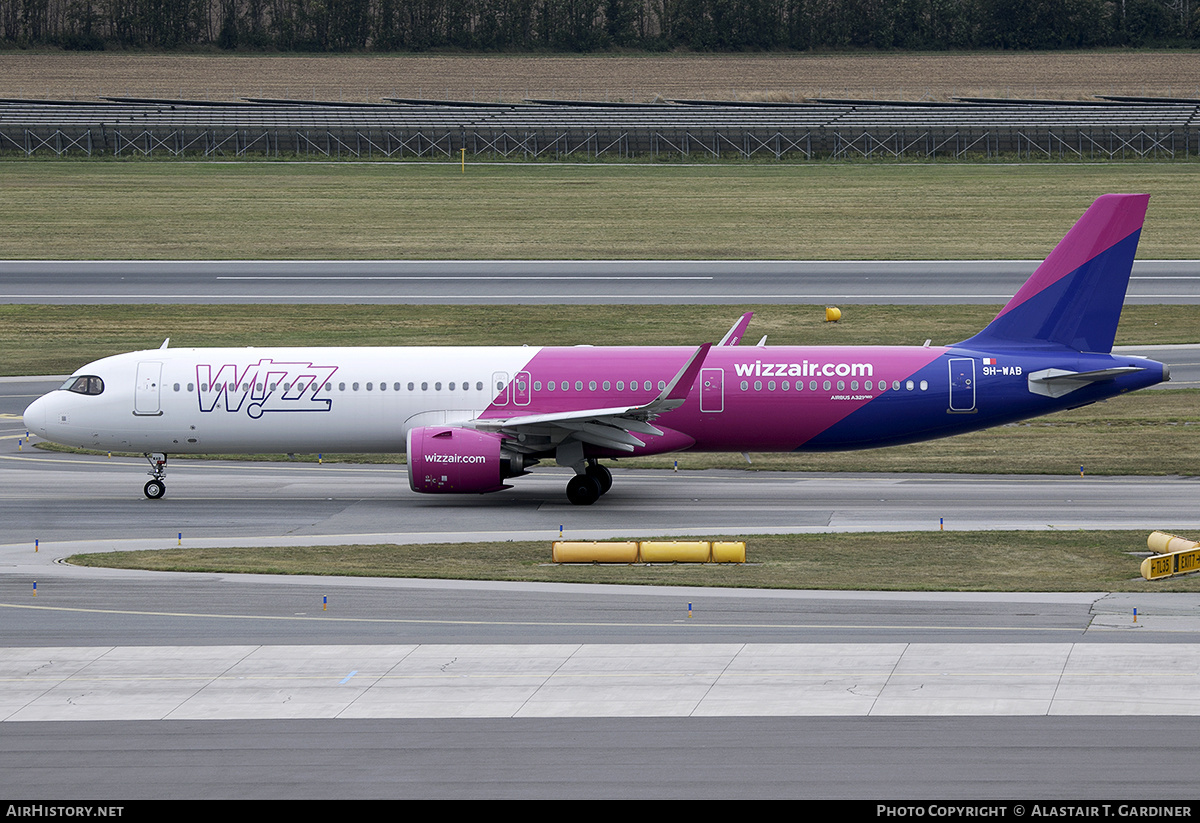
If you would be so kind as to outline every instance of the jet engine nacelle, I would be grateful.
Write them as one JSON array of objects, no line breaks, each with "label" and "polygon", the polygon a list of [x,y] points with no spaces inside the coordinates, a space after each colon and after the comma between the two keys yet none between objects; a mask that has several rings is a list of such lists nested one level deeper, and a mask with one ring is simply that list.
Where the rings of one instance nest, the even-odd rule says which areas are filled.
[{"label": "jet engine nacelle", "polygon": [[407,435],[407,458],[410,487],[418,493],[464,494],[494,492],[508,487],[502,482],[503,478],[522,473],[520,456],[503,451],[504,438],[498,434],[459,427],[428,426],[412,428]]}]

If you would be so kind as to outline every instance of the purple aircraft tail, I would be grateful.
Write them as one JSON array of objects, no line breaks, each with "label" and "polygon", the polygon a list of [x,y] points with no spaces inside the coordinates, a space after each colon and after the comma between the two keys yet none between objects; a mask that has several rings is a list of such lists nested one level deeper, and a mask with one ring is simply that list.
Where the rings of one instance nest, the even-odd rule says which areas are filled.
[{"label": "purple aircraft tail", "polygon": [[1150,195],[1140,194],[1110,194],[1099,197],[985,330],[958,345],[968,348],[987,349],[1026,348],[1065,348],[1077,351],[1107,353],[1111,351]]}]

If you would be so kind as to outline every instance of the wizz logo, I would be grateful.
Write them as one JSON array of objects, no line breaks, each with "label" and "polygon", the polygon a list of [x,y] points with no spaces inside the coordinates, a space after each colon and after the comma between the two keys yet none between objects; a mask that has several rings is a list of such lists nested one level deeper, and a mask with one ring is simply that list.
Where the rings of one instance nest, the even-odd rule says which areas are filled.
[{"label": "wizz logo", "polygon": [[199,405],[202,412],[211,412],[222,409],[235,413],[244,410],[251,418],[260,418],[264,412],[287,411],[330,411],[333,400],[325,395],[333,375],[337,370],[337,366],[315,366],[310,363],[277,363],[269,359],[262,359],[256,363],[239,368],[236,364],[226,364],[215,367],[209,364],[197,364],[197,375]]}]

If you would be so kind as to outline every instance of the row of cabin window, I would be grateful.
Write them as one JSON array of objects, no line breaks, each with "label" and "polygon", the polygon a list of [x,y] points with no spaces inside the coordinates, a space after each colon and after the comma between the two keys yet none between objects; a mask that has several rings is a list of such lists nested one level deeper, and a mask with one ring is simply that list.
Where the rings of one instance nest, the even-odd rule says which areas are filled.
[{"label": "row of cabin window", "polygon": [[[784,391],[790,391],[792,382],[785,380],[780,382],[779,388]],[[863,386],[863,390],[872,392],[874,384],[873,380],[865,380]],[[879,380],[878,385],[878,391],[882,392],[888,390],[888,384],[886,380]],[[853,379],[849,384],[849,391],[859,391],[859,381]],[[765,383],[767,391],[776,391],[776,381],[770,380]],[[839,379],[836,383],[836,390],[841,391],[846,390],[846,381]],[[765,382],[757,379],[754,383],[754,391],[762,391]],[[832,381],[826,380],[821,384],[823,390],[828,391],[833,389]],[[906,390],[911,391],[918,386],[911,380],[907,380],[904,385]],[[801,391],[805,388],[803,380],[796,380],[795,385],[795,391]],[[742,380],[740,385],[741,391],[748,391],[750,387],[749,381]],[[898,390],[902,387],[900,380],[893,380],[891,386],[892,390]],[[809,383],[809,390],[816,391],[818,387],[818,381],[812,379]],[[926,391],[929,383],[923,379],[919,384],[920,391]]]},{"label": "row of cabin window", "polygon": [[[544,388],[551,393],[559,386],[561,391],[570,391],[571,381],[564,380],[559,383],[547,381]],[[455,391],[457,386],[461,386],[461,390],[469,391],[471,387],[468,381],[458,384],[452,381],[447,384],[448,391]],[[793,387],[790,380],[779,381],[779,390],[788,391]],[[641,387],[647,391],[655,390],[653,381],[645,380]],[[766,390],[773,391],[777,389],[776,380],[765,381]],[[824,391],[833,390],[833,381],[825,380],[821,385]],[[231,386],[214,384],[212,390],[237,389],[236,385]],[[846,381],[838,380],[835,385],[838,391],[846,391]],[[849,390],[859,391],[859,380],[849,381]],[[863,385],[864,390],[873,391],[874,381],[866,380]],[[912,392],[916,386],[913,380],[906,380],[905,389]],[[584,382],[578,380],[573,383],[575,391],[583,391]],[[754,381],[754,391],[763,391],[764,381]],[[886,391],[888,387],[886,380],[879,380],[878,391]],[[749,381],[742,380],[740,385],[741,391],[748,391],[750,387]],[[812,379],[809,383],[809,390],[817,391],[819,382]],[[588,391],[597,391],[597,381],[588,381]],[[616,391],[625,391],[625,381],[616,381]],[[804,382],[798,379],[795,383],[795,391],[804,390]],[[606,380],[601,384],[604,391],[611,391],[612,383]],[[542,391],[542,381],[533,381],[534,391]],[[901,386],[900,380],[893,380],[891,390],[899,390]],[[365,391],[375,391],[374,382],[366,382]],[[928,381],[921,380],[919,386],[921,391],[927,391]],[[630,390],[638,390],[638,381],[634,380],[629,383]],[[656,385],[659,392],[665,388],[665,381],[659,380]],[[474,386],[477,391],[483,391],[483,381],[477,381]],[[410,381],[407,385],[407,391],[416,391],[416,384]],[[387,391],[387,382],[379,382],[378,390]],[[356,382],[351,384],[351,391],[360,391],[360,384]],[[421,391],[429,391],[429,382],[421,382]],[[441,391],[443,384],[439,381],[433,384],[435,391]],[[394,391],[400,391],[402,384],[397,382],[392,384]],[[345,391],[347,384],[343,382],[338,385],[338,391]],[[255,384],[255,391],[263,392],[263,384]],[[194,383],[188,383],[187,392],[195,391]],[[283,384],[283,391],[288,392],[293,384]],[[242,384],[242,391],[250,391],[250,384]],[[497,382],[497,391],[503,390],[504,382]],[[181,384],[175,383],[173,389],[177,392],[181,391]],[[332,384],[326,383],[324,387],[325,391],[332,391]],[[272,383],[269,391],[276,391],[278,384]],[[523,382],[518,380],[518,390],[524,390]],[[209,391],[207,384],[202,384],[201,391]],[[320,389],[319,384],[312,387],[314,393]],[[93,393],[100,394],[101,388]],[[72,390],[81,391],[73,386]],[[79,383],[87,379],[80,378]],[[97,377],[91,380],[98,382]]]},{"label": "row of cabin window", "polygon": [[[549,392],[571,390],[571,381],[567,380],[557,381],[547,381],[544,388]],[[599,383],[593,380],[587,383],[587,391],[596,391],[599,387],[604,391],[611,391],[613,387],[612,381],[606,380]],[[649,391],[654,390],[655,382],[646,379],[642,384],[642,389]],[[584,381],[576,380],[574,384],[574,391],[579,392],[584,391]],[[619,379],[615,384],[617,391],[625,391],[625,381]],[[541,391],[543,387],[542,381],[536,380],[532,383],[534,391]],[[638,381],[632,379],[629,383],[629,391],[638,391]],[[660,391],[665,388],[666,382],[659,380],[656,388]],[[518,381],[518,390],[523,390],[524,386],[522,382]]]},{"label": "row of cabin window", "polygon": [[[560,382],[547,381],[545,387],[547,391],[570,391],[572,381],[564,380]],[[604,391],[611,391],[613,383],[606,380],[599,384],[595,381],[588,381],[588,391],[596,391],[600,384]],[[455,391],[458,385],[465,391],[470,391],[469,381],[458,384],[452,381],[447,384],[448,391]],[[236,384],[213,384],[212,390],[237,389]],[[642,383],[642,388],[647,391],[654,390],[655,382],[647,380]],[[578,379],[574,384],[574,391],[584,391],[584,382]],[[625,391],[625,381],[616,381],[616,391]],[[543,387],[542,381],[533,381],[533,389],[540,392]],[[629,389],[633,391],[638,389],[638,381],[629,381]],[[443,385],[440,381],[433,384],[434,391],[441,391]],[[522,391],[526,388],[523,380],[517,380],[517,388]],[[375,384],[368,382],[364,385],[366,391],[373,391]],[[482,391],[484,387],[482,381],[476,381],[475,390]],[[351,391],[360,391],[360,384],[356,382],[351,384]],[[421,391],[429,391],[429,382],[421,382]],[[410,381],[407,385],[407,391],[415,391],[416,384]],[[661,380],[656,383],[659,391],[665,388],[666,382]],[[263,392],[263,383],[254,385],[254,391]],[[393,384],[393,391],[400,391],[402,384],[397,382]],[[503,391],[505,383],[497,381],[497,391]],[[387,384],[382,382],[378,384],[378,390],[387,390]],[[186,385],[188,393],[194,391],[194,384],[190,383]],[[339,383],[338,391],[346,391],[346,383]],[[325,391],[332,391],[332,384],[327,383],[323,386]],[[174,387],[175,392],[181,391],[181,384],[175,382]],[[242,384],[242,391],[250,391],[250,384]],[[291,389],[291,384],[283,384],[283,389],[286,393]],[[209,391],[208,384],[201,384],[201,391]],[[272,383],[269,391],[275,391],[279,385]],[[320,387],[315,385],[312,390],[317,391]]]},{"label": "row of cabin window", "polygon": [[[460,384],[452,381],[447,384],[448,391],[455,391],[458,386],[463,391],[472,390],[469,381],[465,381]],[[211,388],[215,391],[226,390],[237,390],[237,384],[213,384]],[[365,385],[366,392],[376,390],[376,384],[368,381]],[[385,391],[389,388],[387,382],[380,382],[377,386],[378,391]],[[401,382],[396,382],[392,384],[392,391],[400,392],[402,386]],[[407,391],[415,391],[417,385],[413,382],[407,382]],[[360,391],[360,382],[352,382],[351,391]],[[482,391],[484,387],[483,381],[476,381],[475,390]],[[421,391],[429,391],[429,382],[421,382]],[[435,391],[441,391],[443,384],[439,381],[433,384]],[[263,384],[257,382],[253,389],[257,392],[263,391]],[[319,384],[313,383],[310,388],[314,393],[322,388]],[[343,382],[338,384],[338,391],[346,391],[347,384]],[[187,392],[195,391],[195,384],[187,383]],[[332,390],[332,383],[325,383],[323,389],[328,392]],[[286,384],[282,386],[284,393],[292,389],[292,384]],[[250,391],[250,384],[242,384],[241,391]],[[182,391],[180,383],[175,383],[173,389],[177,392]],[[268,389],[275,392],[279,384],[272,383]],[[201,391],[209,391],[209,384],[201,384]],[[310,387],[306,383],[305,390]],[[498,389],[504,386],[500,383]]]}]

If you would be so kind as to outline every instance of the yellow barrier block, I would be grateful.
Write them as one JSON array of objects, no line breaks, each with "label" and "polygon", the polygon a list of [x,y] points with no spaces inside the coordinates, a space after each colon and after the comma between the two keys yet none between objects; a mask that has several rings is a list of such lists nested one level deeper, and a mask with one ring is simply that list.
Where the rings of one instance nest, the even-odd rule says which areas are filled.
[{"label": "yellow barrier block", "polygon": [[646,563],[661,562],[680,562],[703,563],[708,562],[711,555],[711,544],[707,541],[642,541],[641,546],[641,560]]},{"label": "yellow barrier block", "polygon": [[684,563],[744,563],[746,555],[745,542],[670,541],[614,542],[557,541],[552,544],[552,561],[556,563],[615,563],[630,564],[639,562],[648,563],[679,562]]},{"label": "yellow barrier block", "polygon": [[745,542],[712,542],[712,561],[720,563],[745,563],[746,555],[746,551]]},{"label": "yellow barrier block", "polygon": [[553,543],[552,558],[554,563],[581,563],[588,562],[611,563],[636,563],[638,558],[638,542],[583,542],[561,541]]}]

